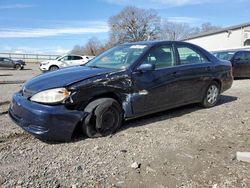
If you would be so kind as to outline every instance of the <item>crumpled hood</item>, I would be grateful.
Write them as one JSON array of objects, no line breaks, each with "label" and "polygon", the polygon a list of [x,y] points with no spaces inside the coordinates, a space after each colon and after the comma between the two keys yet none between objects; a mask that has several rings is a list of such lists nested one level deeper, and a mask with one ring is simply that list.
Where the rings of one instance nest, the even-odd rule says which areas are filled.
[{"label": "crumpled hood", "polygon": [[48,72],[35,77],[28,81],[24,84],[23,90],[31,94],[31,95],[41,91],[53,88],[64,87],[74,83],[80,81],[96,76],[103,74],[114,72],[114,70],[112,69],[98,68],[93,68],[82,66],[74,66],[76,67],[71,67],[62,69],[52,72]]}]

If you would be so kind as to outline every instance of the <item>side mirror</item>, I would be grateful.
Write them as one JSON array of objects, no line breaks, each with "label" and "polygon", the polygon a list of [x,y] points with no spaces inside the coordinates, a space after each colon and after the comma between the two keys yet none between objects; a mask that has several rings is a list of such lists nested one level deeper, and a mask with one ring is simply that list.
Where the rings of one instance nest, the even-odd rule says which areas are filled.
[{"label": "side mirror", "polygon": [[140,72],[144,72],[151,71],[155,70],[155,65],[154,64],[146,63],[145,64],[141,64],[136,70]]}]

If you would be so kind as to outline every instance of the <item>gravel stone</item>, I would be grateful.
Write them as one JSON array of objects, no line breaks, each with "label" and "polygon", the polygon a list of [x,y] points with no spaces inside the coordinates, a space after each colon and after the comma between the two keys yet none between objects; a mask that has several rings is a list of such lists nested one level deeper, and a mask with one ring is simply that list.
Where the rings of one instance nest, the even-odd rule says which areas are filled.
[{"label": "gravel stone", "polygon": [[[236,152],[250,152],[250,114],[250,79],[239,79],[234,81],[233,87],[222,95],[217,106],[205,109],[196,104],[154,114],[125,122],[119,131],[111,137],[106,137],[94,139],[89,139],[80,136],[71,142],[65,143],[48,143],[40,141],[24,131],[12,122],[6,113],[0,116],[0,187],[6,188],[13,187],[73,187],[91,187],[95,188],[108,187],[143,187],[147,188],[156,187],[236,187],[250,187],[250,163],[237,161],[235,156]],[[24,71],[8,70],[0,70],[0,75],[11,75],[0,77],[1,81],[21,81],[26,80],[40,73],[38,64],[28,64]],[[7,111],[13,93],[21,89],[21,84],[0,84],[0,112]],[[134,169],[130,168],[135,161]]]}]

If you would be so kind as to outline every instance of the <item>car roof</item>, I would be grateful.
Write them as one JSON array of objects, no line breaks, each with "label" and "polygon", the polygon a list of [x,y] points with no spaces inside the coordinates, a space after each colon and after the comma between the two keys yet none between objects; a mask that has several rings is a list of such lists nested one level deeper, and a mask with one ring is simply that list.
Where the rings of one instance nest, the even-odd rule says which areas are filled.
[{"label": "car roof", "polygon": [[230,52],[250,52],[250,50],[222,50],[220,51],[212,51],[212,53],[217,53]]},{"label": "car roof", "polygon": [[184,44],[194,45],[194,44],[186,42],[179,41],[163,40],[155,40],[153,41],[143,41],[135,42],[120,44],[123,45],[150,45],[152,46],[157,44],[168,43]]}]

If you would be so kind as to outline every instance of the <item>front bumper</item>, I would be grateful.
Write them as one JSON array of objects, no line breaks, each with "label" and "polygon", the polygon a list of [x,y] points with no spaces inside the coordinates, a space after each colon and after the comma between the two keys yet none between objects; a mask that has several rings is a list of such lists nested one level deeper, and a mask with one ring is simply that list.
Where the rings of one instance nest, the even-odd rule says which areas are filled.
[{"label": "front bumper", "polygon": [[19,93],[16,93],[13,97],[9,110],[9,115],[13,121],[26,131],[30,133],[36,137],[43,140],[64,141],[70,141],[71,138],[77,124],[82,121],[86,113],[79,111],[69,110],[63,105],[54,105],[54,106],[35,103],[28,100]]}]

